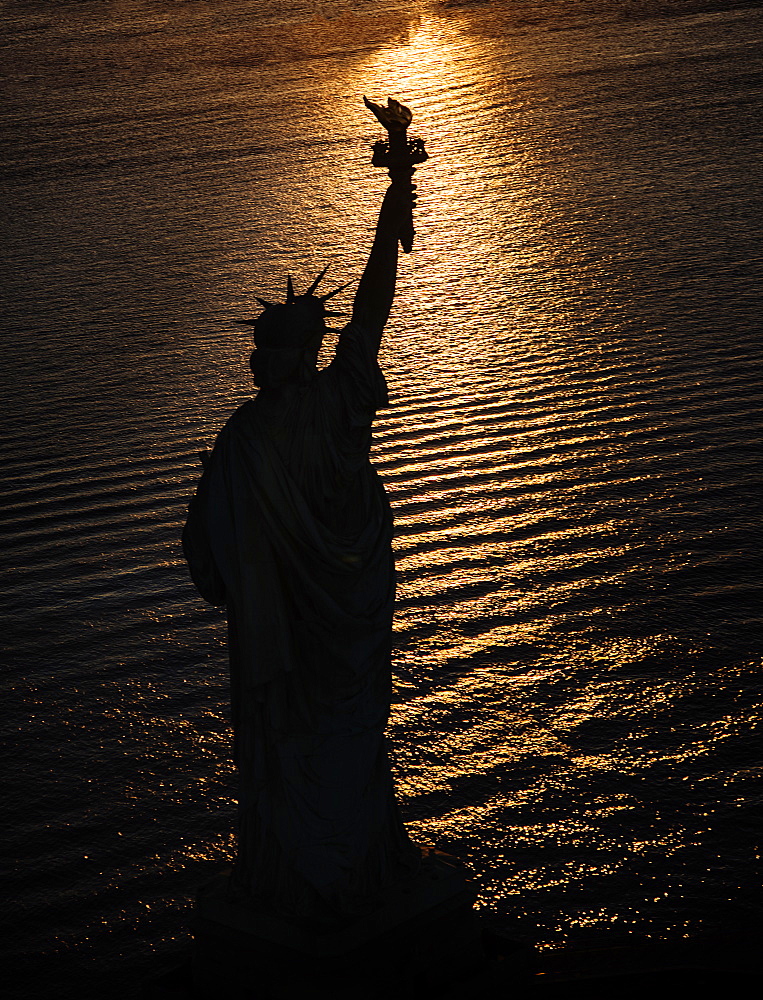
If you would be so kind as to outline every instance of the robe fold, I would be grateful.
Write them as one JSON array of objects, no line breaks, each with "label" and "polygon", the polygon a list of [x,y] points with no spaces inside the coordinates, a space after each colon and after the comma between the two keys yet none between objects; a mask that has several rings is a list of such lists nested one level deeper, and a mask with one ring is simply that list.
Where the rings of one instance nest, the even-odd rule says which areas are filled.
[{"label": "robe fold", "polygon": [[369,339],[359,325],[351,324],[342,332],[333,362],[306,384],[263,390],[237,410],[220,433],[189,509],[182,541],[194,583],[207,602],[227,606],[235,754],[240,783],[238,856],[234,873],[236,884],[258,905],[301,920],[336,921],[374,905],[375,897],[418,862],[418,852],[407,838],[398,813],[383,737],[390,706],[392,612],[395,592],[391,513],[381,481],[370,463],[371,425],[377,409],[387,404],[386,386]]}]

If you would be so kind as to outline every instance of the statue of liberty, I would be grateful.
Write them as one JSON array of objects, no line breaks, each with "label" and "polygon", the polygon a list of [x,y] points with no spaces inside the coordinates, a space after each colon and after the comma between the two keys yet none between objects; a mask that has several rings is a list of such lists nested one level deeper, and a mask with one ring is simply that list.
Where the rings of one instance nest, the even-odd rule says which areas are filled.
[{"label": "statue of liberty", "polygon": [[[380,479],[369,461],[372,422],[378,410],[388,405],[386,385],[376,357],[395,294],[399,239],[410,250],[413,161],[392,162],[369,259],[355,294],[350,322],[340,332],[334,358],[322,371],[315,367],[330,312],[325,305],[338,290],[319,295],[324,269],[303,294],[297,294],[289,277],[285,303],[258,300],[264,311],[251,322],[255,347],[250,363],[258,393],[234,413],[218,437],[189,510],[182,541],[193,580],[204,599],[227,610],[235,758],[240,786],[237,857],[230,881],[234,892],[258,909],[304,925],[338,925],[375,906],[386,888],[415,875],[422,853],[407,837],[397,806],[383,735],[390,711],[392,614],[395,591],[391,511]],[[392,100],[388,109],[369,105],[390,132],[390,155],[405,147],[410,112]]]}]

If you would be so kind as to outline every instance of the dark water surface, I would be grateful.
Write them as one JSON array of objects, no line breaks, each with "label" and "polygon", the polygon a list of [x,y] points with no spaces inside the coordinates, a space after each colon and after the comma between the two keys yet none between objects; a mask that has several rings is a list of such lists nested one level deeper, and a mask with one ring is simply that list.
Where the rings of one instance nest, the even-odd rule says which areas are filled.
[{"label": "dark water surface", "polygon": [[401,263],[400,292],[383,350],[393,405],[379,417],[374,455],[395,508],[399,578],[392,741],[404,813],[415,837],[466,859],[481,878],[480,906],[505,928],[549,949],[740,935],[763,919],[760,819],[761,603],[761,192],[763,12],[755,5],[724,3],[171,3],[2,3],[4,429],[1,441],[4,541],[3,701],[8,744],[4,754],[6,957],[28,970],[23,996],[133,995],[140,968],[182,946],[194,887],[229,859],[236,783],[229,759],[224,622],[195,596],[182,562],[178,535],[199,468],[197,456],[251,388],[239,318],[252,314],[254,294],[276,297],[290,270],[300,288],[328,261],[337,282],[360,276],[385,178],[368,163],[375,127],[359,96],[408,98],[432,158],[420,171],[417,251]]}]

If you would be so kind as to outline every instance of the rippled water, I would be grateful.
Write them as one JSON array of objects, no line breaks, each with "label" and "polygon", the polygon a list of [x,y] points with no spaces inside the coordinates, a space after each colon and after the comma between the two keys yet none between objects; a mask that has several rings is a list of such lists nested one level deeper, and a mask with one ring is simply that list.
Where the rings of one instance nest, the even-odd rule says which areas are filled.
[{"label": "rippled water", "polygon": [[288,270],[302,284],[329,260],[337,282],[360,275],[384,179],[368,162],[376,131],[359,95],[409,99],[432,158],[421,170],[416,252],[402,261],[399,294],[383,350],[393,405],[379,417],[374,455],[396,511],[399,587],[392,738],[400,796],[414,836],[466,859],[480,876],[480,906],[511,932],[543,946],[596,946],[743,932],[761,918],[759,718],[761,713],[761,136],[761,10],[728,3],[641,3],[164,3],[105,3],[2,2],[3,53],[5,419],[2,449],[5,586],[4,656],[6,857],[15,863],[5,894],[13,926],[4,950],[27,964],[28,996],[72,993],[163,957],[182,942],[193,888],[227,860],[236,785],[229,758],[224,623],[194,595],[181,559],[178,535],[203,448],[250,389],[246,341],[233,321],[252,312],[254,294],[276,295]]}]

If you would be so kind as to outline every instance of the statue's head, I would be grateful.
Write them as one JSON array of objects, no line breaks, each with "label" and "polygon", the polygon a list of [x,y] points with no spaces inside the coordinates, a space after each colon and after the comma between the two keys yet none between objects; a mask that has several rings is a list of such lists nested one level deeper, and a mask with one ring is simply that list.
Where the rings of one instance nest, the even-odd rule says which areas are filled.
[{"label": "statue's head", "polygon": [[306,349],[316,342],[319,348],[326,328],[324,304],[320,298],[310,295],[301,295],[285,303],[268,304],[262,313],[252,322],[254,342],[257,348],[272,349]]},{"label": "statue's head", "polygon": [[326,267],[303,295],[295,295],[291,277],[287,278],[287,295],[285,303],[272,303],[258,297],[257,301],[265,309],[257,318],[241,321],[253,327],[254,349],[250,362],[256,385],[263,387],[273,387],[290,382],[307,382],[314,374],[319,351],[326,331],[326,317],[340,315],[326,309],[325,302],[343,289],[344,285],[322,296],[313,294],[326,272]]}]

